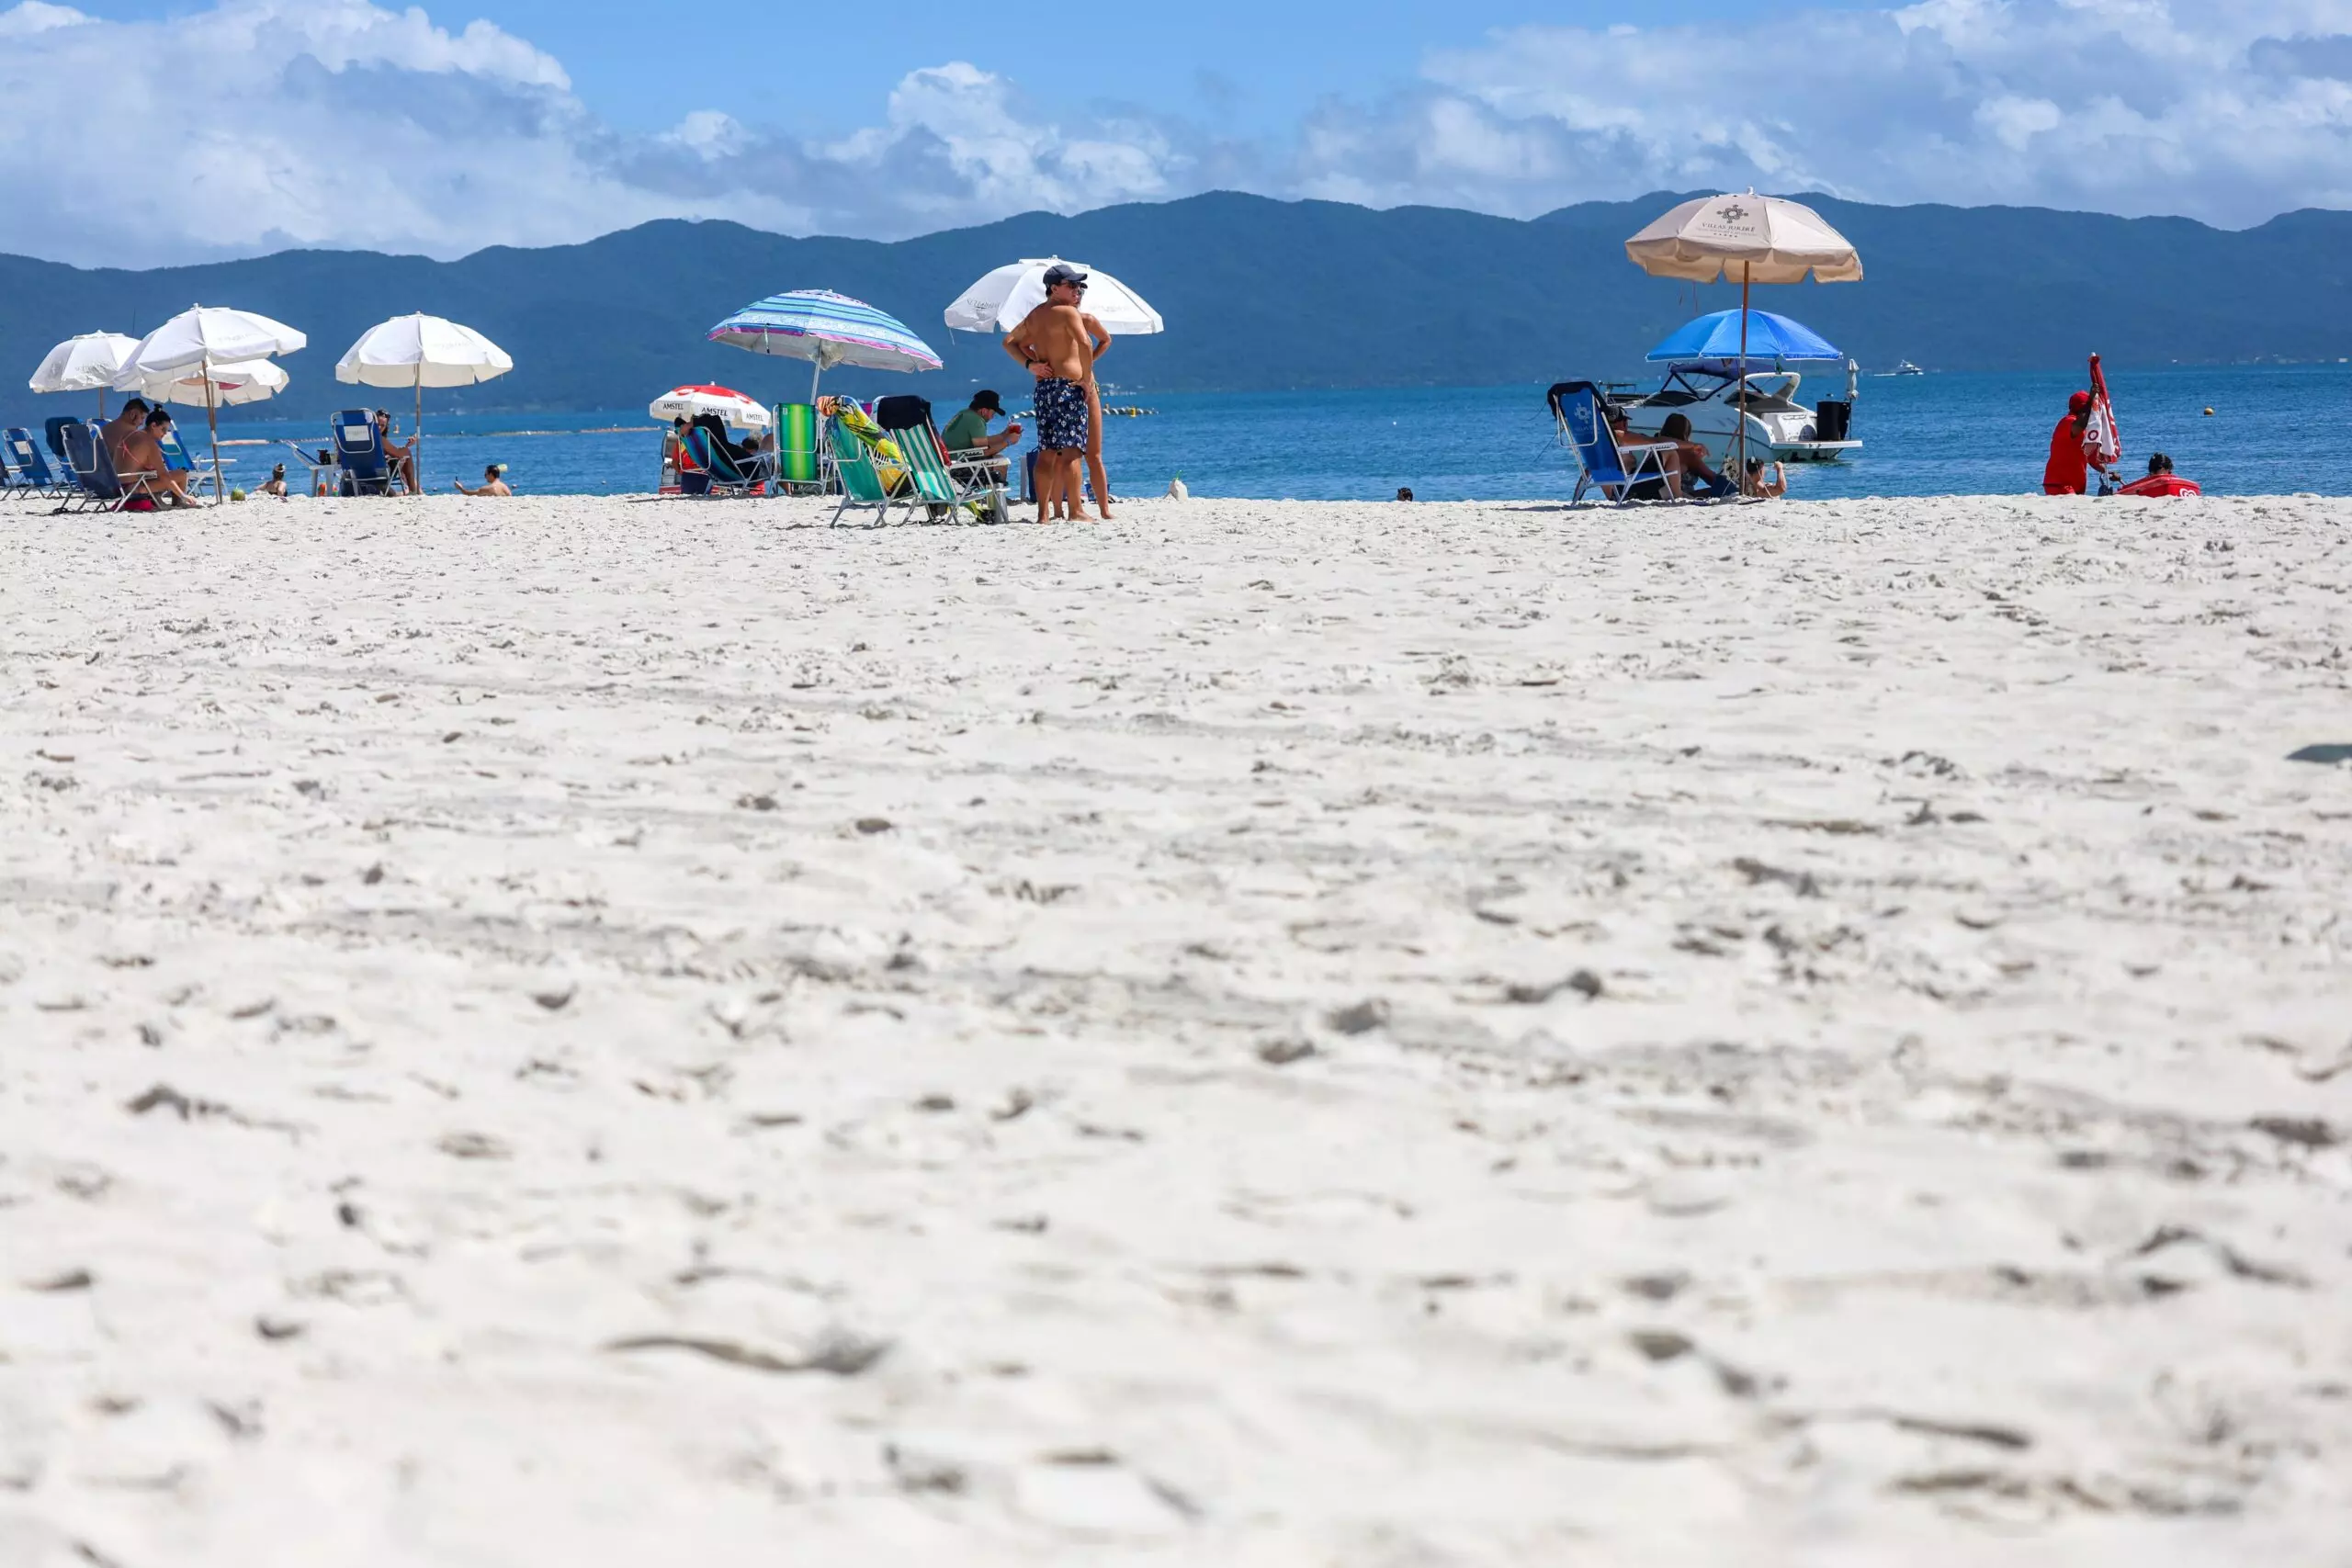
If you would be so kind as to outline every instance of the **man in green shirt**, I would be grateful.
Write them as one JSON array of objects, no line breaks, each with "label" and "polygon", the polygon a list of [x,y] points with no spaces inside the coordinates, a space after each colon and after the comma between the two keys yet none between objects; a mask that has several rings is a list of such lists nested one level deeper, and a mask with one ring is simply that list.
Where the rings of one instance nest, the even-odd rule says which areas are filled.
[{"label": "man in green shirt", "polygon": [[988,433],[988,423],[1004,413],[995,390],[981,390],[975,395],[967,409],[953,416],[942,433],[942,441],[952,460],[967,459],[969,454],[978,454],[989,459],[995,459],[1020,439],[1023,428],[1017,423],[1009,424],[1004,432],[992,435]]}]

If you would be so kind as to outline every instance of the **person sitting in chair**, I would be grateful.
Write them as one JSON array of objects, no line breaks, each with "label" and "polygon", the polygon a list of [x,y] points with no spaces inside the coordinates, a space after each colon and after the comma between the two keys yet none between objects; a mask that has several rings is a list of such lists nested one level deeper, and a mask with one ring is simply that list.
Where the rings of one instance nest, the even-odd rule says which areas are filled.
[{"label": "person sitting in chair", "polygon": [[1673,445],[1677,450],[1666,457],[1668,473],[1679,475],[1682,494],[1721,498],[1736,493],[1736,482],[1710,464],[1705,446],[1695,441],[1691,423],[1686,415],[1679,412],[1669,415],[1660,428],[1659,440]]},{"label": "person sitting in chair", "polygon": [[994,459],[1018,442],[1024,429],[1018,422],[1010,423],[1002,433],[989,434],[988,424],[1005,414],[996,391],[984,389],[975,394],[967,409],[951,418],[941,434],[942,445],[952,459],[965,458],[974,454]]},{"label": "person sitting in chair", "polygon": [[121,464],[121,446],[129,436],[143,429],[146,415],[151,412],[150,405],[141,398],[134,396],[126,400],[118,415],[102,424],[99,440],[119,470]]},{"label": "person sitting in chair", "polygon": [[392,423],[388,411],[379,409],[375,413],[375,423],[388,460],[390,475],[399,480],[409,493],[415,494],[418,489],[416,457],[417,441],[413,438],[404,444],[396,444],[392,439]]},{"label": "person sitting in chair", "polygon": [[136,432],[126,437],[115,464],[119,476],[129,482],[133,475],[145,476],[147,491],[158,504],[191,508],[201,504],[187,491],[188,474],[170,468],[161,444],[171,429],[173,419],[168,411],[159,407],[151,411]]},{"label": "person sitting in chair", "polygon": [[[1626,500],[1650,502],[1681,498],[1679,473],[1671,461],[1664,463],[1662,472],[1653,474],[1628,487],[1623,493]],[[1624,409],[1613,403],[1607,405],[1606,418],[1622,460],[1624,454],[1640,446],[1651,444],[1647,439],[1632,431]]]}]

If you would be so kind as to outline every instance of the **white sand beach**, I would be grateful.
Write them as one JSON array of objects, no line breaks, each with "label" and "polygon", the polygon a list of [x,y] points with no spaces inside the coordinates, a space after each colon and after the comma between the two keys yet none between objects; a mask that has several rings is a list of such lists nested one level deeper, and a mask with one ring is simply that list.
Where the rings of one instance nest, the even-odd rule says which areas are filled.
[{"label": "white sand beach", "polygon": [[438,500],[229,505],[194,518],[0,516],[0,1563],[132,1568],[731,1564],[2101,1564],[2346,1563],[2352,1504],[2352,767],[2287,760],[2352,737],[2352,502],[1950,500],[1576,513],[1544,504],[1135,503],[1109,527],[825,529],[818,504]]}]

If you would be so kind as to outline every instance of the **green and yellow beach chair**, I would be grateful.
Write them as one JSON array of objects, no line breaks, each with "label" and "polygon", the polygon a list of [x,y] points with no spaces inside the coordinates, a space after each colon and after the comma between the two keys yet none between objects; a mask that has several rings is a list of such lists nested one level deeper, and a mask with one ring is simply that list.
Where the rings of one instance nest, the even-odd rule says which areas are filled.
[{"label": "green and yellow beach chair", "polygon": [[900,502],[893,493],[893,478],[902,486],[904,481],[894,468],[888,479],[876,466],[876,456],[860,435],[840,417],[827,419],[826,427],[834,471],[841,486],[842,499],[831,522],[837,526],[844,513],[854,507],[876,511],[876,526],[887,525],[892,508]]}]

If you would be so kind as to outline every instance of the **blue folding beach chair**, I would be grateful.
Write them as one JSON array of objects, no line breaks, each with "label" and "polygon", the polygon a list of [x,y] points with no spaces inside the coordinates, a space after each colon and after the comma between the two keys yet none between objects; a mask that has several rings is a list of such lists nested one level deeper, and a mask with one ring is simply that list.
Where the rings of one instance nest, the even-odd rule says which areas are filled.
[{"label": "blue folding beach chair", "polygon": [[706,427],[692,424],[685,434],[685,450],[690,462],[681,468],[681,476],[698,470],[706,482],[685,492],[724,497],[749,497],[763,488],[768,476],[766,464],[758,457],[748,463],[739,461],[715,440]]},{"label": "blue folding beach chair", "polygon": [[1606,399],[1601,389],[1589,380],[1555,384],[1546,395],[1562,439],[1576,451],[1582,471],[1570,504],[1582,501],[1588,490],[1596,487],[1606,499],[1618,503],[1665,499],[1668,490],[1666,455],[1678,449],[1669,442],[1621,447],[1606,417]]},{"label": "blue folding beach chair", "polygon": [[391,494],[392,476],[390,458],[371,414],[366,409],[343,411],[333,417],[333,448],[342,473],[340,492],[346,496]]},{"label": "blue folding beach chair", "polygon": [[157,503],[146,474],[134,472],[127,480],[119,474],[105,444],[100,427],[94,423],[73,421],[60,431],[67,463],[82,492],[79,498],[57,509],[61,512],[97,509],[102,511],[153,510]]},{"label": "blue folding beach chair", "polygon": [[85,423],[77,416],[52,416],[46,420],[44,427],[46,442],[49,451],[62,463],[68,458],[63,433],[70,427]]},{"label": "blue folding beach chair", "polygon": [[17,472],[17,489],[31,491],[46,498],[62,499],[79,494],[79,488],[67,478],[61,478],[51,468],[45,454],[26,427],[10,427],[0,439],[5,444],[9,462]]}]

